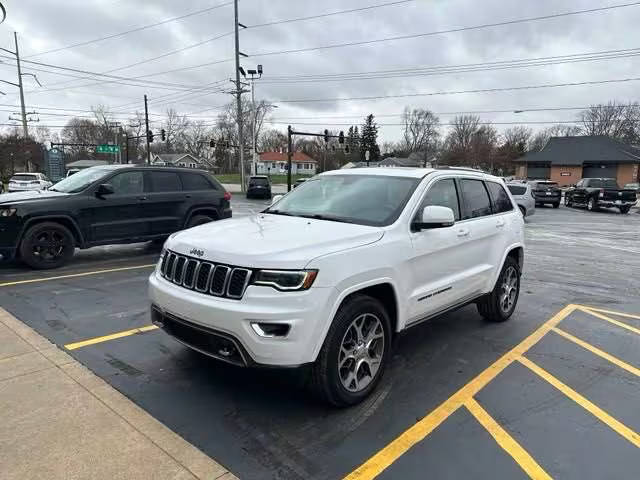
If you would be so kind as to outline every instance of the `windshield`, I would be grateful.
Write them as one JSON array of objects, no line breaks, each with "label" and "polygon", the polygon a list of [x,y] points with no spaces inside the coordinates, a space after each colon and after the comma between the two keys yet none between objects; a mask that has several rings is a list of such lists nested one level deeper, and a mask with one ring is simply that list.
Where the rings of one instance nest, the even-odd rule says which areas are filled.
[{"label": "windshield", "polygon": [[264,212],[269,213],[316,218],[375,226],[385,226],[395,222],[420,180],[416,178],[397,177],[373,175],[325,175],[307,181]]},{"label": "windshield", "polygon": [[590,179],[588,183],[589,187],[600,188],[604,188],[619,189],[616,179]]},{"label": "windshield", "polygon": [[12,177],[11,177],[10,181],[37,181],[38,179],[36,175],[22,174],[17,174]]},{"label": "windshield", "polygon": [[82,191],[94,182],[112,170],[102,167],[93,167],[81,171],[60,181],[53,186],[50,190],[67,193],[74,193]]}]

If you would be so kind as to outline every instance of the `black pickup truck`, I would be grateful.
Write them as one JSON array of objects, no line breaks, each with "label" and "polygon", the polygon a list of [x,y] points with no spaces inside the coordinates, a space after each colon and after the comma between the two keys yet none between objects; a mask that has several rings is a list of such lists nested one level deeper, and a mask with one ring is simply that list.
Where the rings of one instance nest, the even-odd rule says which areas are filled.
[{"label": "black pickup truck", "polygon": [[622,214],[628,213],[630,209],[636,202],[636,195],[634,191],[629,189],[621,189],[614,178],[587,178],[579,181],[576,186],[569,189],[565,192],[565,205],[568,207],[579,206],[583,206],[591,211],[595,211],[602,207],[614,207],[619,209]]},{"label": "black pickup truck", "polygon": [[535,206],[541,206],[545,204],[550,204],[555,208],[559,207],[561,200],[561,191],[557,183],[552,181],[535,180],[530,182],[532,190],[532,195],[535,201]]}]

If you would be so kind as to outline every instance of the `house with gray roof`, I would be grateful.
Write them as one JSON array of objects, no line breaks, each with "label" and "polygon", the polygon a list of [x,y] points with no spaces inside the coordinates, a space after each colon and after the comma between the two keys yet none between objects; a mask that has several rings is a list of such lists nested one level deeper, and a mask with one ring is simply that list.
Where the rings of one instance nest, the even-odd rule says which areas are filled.
[{"label": "house with gray roof", "polygon": [[532,179],[546,179],[557,182],[560,186],[573,185],[583,178],[615,178],[620,185],[638,181],[640,160],[640,149],[605,136],[569,136],[565,137],[552,137],[539,152],[531,152],[513,161],[519,164],[515,173],[519,178]]},{"label": "house with gray roof", "polygon": [[191,168],[203,168],[203,162],[199,159],[188,153],[173,153],[171,154],[153,154],[151,160],[151,164],[157,166],[171,166]]}]

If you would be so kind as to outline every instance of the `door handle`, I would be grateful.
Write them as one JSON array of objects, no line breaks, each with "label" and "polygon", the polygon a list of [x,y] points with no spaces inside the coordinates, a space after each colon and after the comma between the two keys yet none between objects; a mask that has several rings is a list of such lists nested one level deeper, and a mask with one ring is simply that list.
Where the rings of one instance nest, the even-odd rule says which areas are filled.
[{"label": "door handle", "polygon": [[139,198],[137,199],[143,201],[148,199],[147,198],[146,196],[137,197]]},{"label": "door handle", "polygon": [[470,230],[466,228],[463,228],[458,230],[457,235],[459,237],[465,237],[469,235],[470,231]]},{"label": "door handle", "polygon": [[496,225],[497,228],[501,228],[505,226],[505,221],[502,219],[498,219]]}]

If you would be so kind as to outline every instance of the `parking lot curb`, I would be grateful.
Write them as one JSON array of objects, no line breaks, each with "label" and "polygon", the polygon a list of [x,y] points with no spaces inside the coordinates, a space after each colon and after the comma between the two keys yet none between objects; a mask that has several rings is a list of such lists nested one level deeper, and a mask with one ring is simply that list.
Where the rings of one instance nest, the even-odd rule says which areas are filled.
[{"label": "parking lot curb", "polygon": [[[25,374],[19,364],[22,357],[24,362],[31,361],[40,355],[37,372],[56,368],[105,406],[110,417],[112,412],[152,443],[151,449],[156,448],[187,471],[190,477],[211,480],[238,480],[232,473],[174,432],[97,376],[77,361],[5,310],[0,307],[0,323],[25,342],[24,350],[30,351],[8,358],[15,366],[15,375],[20,376]],[[104,452],[105,457],[110,452]],[[116,436],[115,441],[120,441]],[[180,474],[180,478],[186,478]],[[32,367],[31,372],[35,371]]]}]

